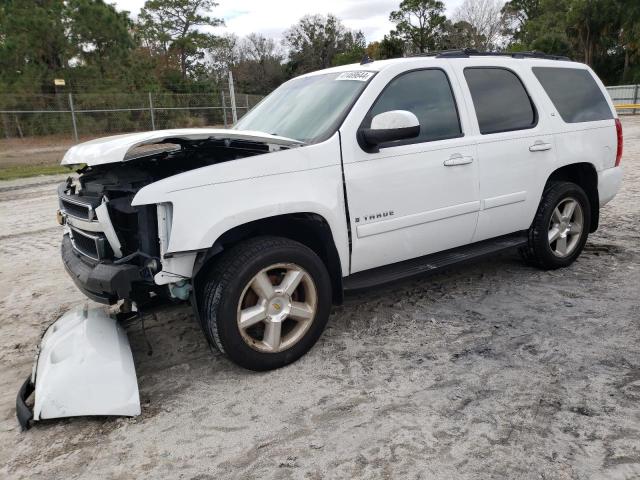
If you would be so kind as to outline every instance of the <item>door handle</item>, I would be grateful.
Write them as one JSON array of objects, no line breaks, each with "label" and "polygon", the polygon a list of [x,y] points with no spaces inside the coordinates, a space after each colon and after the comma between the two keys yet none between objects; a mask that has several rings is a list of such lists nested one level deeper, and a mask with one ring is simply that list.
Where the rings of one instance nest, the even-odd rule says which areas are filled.
[{"label": "door handle", "polygon": [[469,164],[473,162],[473,157],[469,156],[464,156],[460,154],[452,154],[450,158],[444,161],[443,164],[445,166],[455,166]]},{"label": "door handle", "polygon": [[550,143],[546,143],[542,141],[535,141],[534,144],[529,147],[529,151],[532,152],[545,151],[549,150],[553,147]]}]

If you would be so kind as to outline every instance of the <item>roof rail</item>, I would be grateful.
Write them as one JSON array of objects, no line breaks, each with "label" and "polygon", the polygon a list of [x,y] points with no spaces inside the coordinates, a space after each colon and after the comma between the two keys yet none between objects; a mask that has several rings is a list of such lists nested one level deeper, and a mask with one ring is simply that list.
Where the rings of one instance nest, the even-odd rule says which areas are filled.
[{"label": "roof rail", "polygon": [[553,60],[573,61],[569,57],[557,55],[551,55],[536,51],[514,52],[482,52],[475,49],[467,48],[462,49],[457,49],[437,51],[424,54],[419,54],[414,56],[433,56],[436,58],[468,58],[472,56],[501,56],[519,59],[530,58],[535,58]]}]

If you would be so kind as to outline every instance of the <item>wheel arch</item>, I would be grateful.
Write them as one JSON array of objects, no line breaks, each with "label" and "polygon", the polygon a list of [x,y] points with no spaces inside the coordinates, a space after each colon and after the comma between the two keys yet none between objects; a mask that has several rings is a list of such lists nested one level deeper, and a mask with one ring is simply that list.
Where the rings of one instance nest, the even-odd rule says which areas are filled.
[{"label": "wheel arch", "polygon": [[550,182],[556,181],[569,181],[578,185],[585,191],[590,203],[590,214],[591,222],[590,233],[596,232],[599,224],[599,207],[598,178],[597,171],[593,164],[586,162],[565,165],[560,167],[551,173],[545,185],[545,191]]},{"label": "wheel arch", "polygon": [[265,235],[282,237],[299,242],[314,251],[324,263],[331,279],[333,304],[341,304],[343,299],[342,270],[340,258],[329,222],[321,215],[311,212],[299,212],[279,215],[263,218],[244,223],[231,228],[220,235],[209,249],[199,254],[195,262],[193,276],[193,282],[197,285],[201,277],[213,263],[217,261],[220,255],[238,243],[251,238]]}]

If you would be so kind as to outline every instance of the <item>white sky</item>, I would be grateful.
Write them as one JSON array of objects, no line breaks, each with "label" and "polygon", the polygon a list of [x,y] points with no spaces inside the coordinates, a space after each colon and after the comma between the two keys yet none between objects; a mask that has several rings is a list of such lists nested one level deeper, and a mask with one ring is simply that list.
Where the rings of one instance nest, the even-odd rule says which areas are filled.
[{"label": "white sky", "polygon": [[[363,31],[368,42],[379,40],[392,29],[393,25],[388,21],[389,13],[397,8],[401,0],[252,0],[218,0],[219,5],[213,9],[212,14],[225,20],[226,28],[218,29],[219,33],[228,32],[242,36],[255,32],[279,40],[283,32],[298,21],[304,14],[335,14],[349,28]],[[114,3],[119,10],[129,10],[135,18],[146,0],[107,0],[108,3]],[[451,16],[462,0],[443,0],[447,8],[446,15]]]}]

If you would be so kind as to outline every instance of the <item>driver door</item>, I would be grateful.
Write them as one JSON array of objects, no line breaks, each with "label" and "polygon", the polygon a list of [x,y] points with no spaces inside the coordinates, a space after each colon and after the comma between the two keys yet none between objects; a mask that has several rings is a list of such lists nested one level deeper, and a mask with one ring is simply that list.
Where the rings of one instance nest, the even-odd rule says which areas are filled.
[{"label": "driver door", "polygon": [[464,135],[468,121],[460,118],[461,104],[456,104],[456,97],[461,98],[453,75],[441,68],[426,68],[402,73],[391,80],[382,91],[363,120],[360,128],[368,128],[374,115],[393,110],[405,110],[414,113],[420,122],[420,135],[414,138],[381,144],[378,152],[368,153],[355,141],[356,133],[342,134],[344,172],[352,235],[351,274],[365,270],[460,246],[471,242],[476,225],[480,208],[476,147],[473,141]]}]

